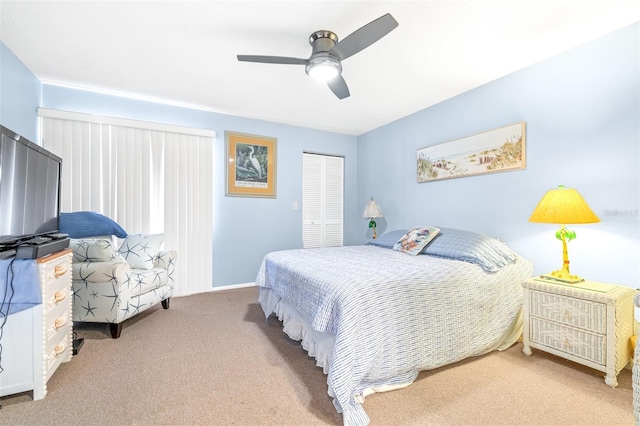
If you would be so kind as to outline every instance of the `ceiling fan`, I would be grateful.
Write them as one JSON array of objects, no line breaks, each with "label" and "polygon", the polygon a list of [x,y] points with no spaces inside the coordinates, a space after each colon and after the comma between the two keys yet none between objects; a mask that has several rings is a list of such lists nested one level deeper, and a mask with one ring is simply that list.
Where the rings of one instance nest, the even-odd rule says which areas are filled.
[{"label": "ceiling fan", "polygon": [[324,81],[340,100],[350,96],[349,89],[342,75],[342,61],[363,50],[376,42],[398,26],[398,22],[388,13],[379,18],[367,24],[340,41],[335,33],[325,30],[316,31],[310,35],[309,42],[312,47],[312,55],[307,59],[277,56],[247,55],[237,55],[238,61],[279,64],[305,65],[305,72],[313,78]]}]

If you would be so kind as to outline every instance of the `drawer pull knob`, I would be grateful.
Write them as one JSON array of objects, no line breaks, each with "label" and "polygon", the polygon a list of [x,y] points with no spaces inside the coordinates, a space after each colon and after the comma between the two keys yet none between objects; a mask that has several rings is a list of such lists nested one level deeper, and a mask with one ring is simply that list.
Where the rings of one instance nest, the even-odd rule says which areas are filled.
[{"label": "drawer pull knob", "polygon": [[64,317],[59,317],[54,321],[54,325],[55,329],[59,329],[65,325],[66,323],[66,318]]},{"label": "drawer pull knob", "polygon": [[64,352],[66,348],[66,346],[64,343],[60,343],[54,347],[54,354],[57,356]]},{"label": "drawer pull knob", "polygon": [[68,268],[66,264],[59,264],[61,265],[56,265],[54,268],[54,272],[55,278],[58,278],[62,276],[67,272]]},{"label": "drawer pull knob", "polygon": [[54,295],[54,299],[56,303],[58,303],[66,299],[67,293],[66,291],[57,291]]}]

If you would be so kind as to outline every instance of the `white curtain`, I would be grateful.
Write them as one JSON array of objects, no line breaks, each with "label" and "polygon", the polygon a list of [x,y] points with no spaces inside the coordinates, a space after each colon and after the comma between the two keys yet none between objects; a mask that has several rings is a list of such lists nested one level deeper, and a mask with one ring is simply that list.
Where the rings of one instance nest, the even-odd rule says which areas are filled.
[{"label": "white curtain", "polygon": [[63,158],[61,202],[61,212],[96,211],[115,220],[130,234],[165,234],[165,248],[178,250],[174,296],[186,295],[210,290],[212,286],[212,185],[213,143],[216,132],[204,130],[45,109],[40,109],[42,146]]}]

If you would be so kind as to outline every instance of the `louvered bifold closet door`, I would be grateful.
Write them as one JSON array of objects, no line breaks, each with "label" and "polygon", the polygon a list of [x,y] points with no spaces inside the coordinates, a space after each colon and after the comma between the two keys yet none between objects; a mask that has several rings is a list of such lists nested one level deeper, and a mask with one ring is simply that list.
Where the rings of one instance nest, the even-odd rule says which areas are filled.
[{"label": "louvered bifold closet door", "polygon": [[322,159],[320,155],[306,154],[303,155],[303,248],[313,248],[322,247],[323,242],[322,235]]},{"label": "louvered bifold closet door", "polygon": [[324,247],[335,246],[343,246],[343,157],[325,156],[325,173],[324,180],[325,184],[324,213]]},{"label": "louvered bifold closet door", "polygon": [[343,245],[343,177],[344,159],[341,157],[304,153],[303,158],[303,248],[310,248],[338,246]]}]

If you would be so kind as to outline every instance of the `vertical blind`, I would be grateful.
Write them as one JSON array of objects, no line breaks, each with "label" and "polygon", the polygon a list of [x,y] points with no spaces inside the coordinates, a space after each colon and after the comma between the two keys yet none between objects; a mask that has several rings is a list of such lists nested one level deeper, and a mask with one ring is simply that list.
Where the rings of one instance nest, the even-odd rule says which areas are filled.
[{"label": "vertical blind", "polygon": [[165,234],[165,249],[175,249],[178,254],[176,266],[174,296],[186,295],[210,290],[212,286],[212,186],[213,142],[216,132],[151,123],[45,109],[40,109],[42,146],[63,158],[61,200],[61,212],[96,211],[115,220],[130,234]]},{"label": "vertical blind", "polygon": [[303,248],[342,246],[343,242],[343,193],[344,157],[304,153],[303,158]]}]

